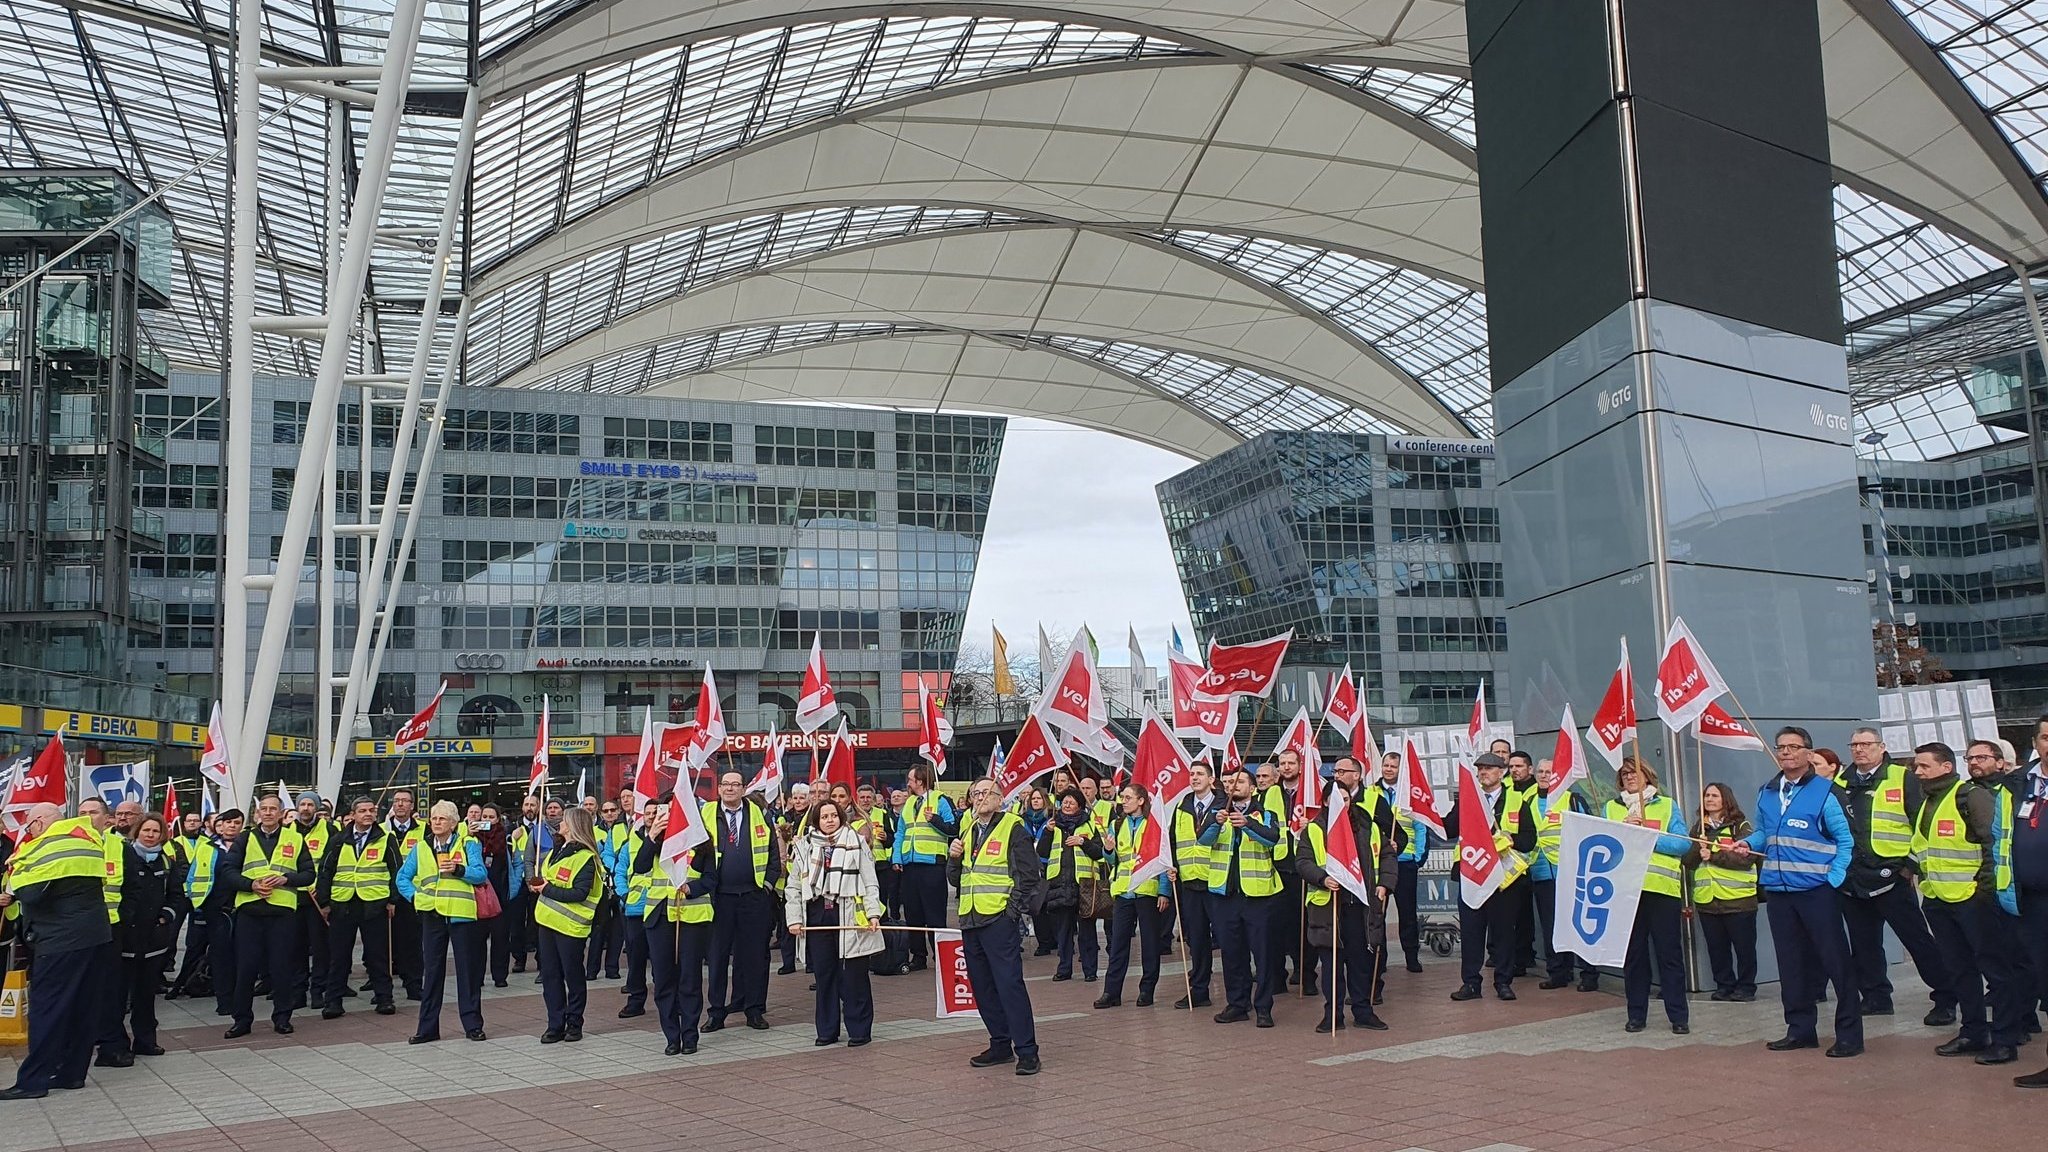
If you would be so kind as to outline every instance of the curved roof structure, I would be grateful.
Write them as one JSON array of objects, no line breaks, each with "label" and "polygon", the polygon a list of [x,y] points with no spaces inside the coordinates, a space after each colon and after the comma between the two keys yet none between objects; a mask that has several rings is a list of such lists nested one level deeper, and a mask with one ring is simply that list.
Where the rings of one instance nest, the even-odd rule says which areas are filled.
[{"label": "curved roof structure", "polygon": [[[1462,4],[1445,0],[1074,0],[1053,4],[819,0],[454,0],[430,4],[419,78],[474,83],[485,100],[458,268],[473,310],[462,366],[466,383],[969,408],[1068,419],[1203,457],[1266,428],[1312,426],[1490,435],[1476,156]],[[2027,339],[2022,304],[2048,254],[2048,76],[2040,6],[1965,0],[1819,0],[1850,368],[1866,418],[1937,454],[1990,437],[1956,421],[1956,387],[1971,362]],[[15,0],[0,18],[0,166],[118,165],[164,200],[178,227],[176,306],[149,318],[151,336],[174,361],[210,366],[222,360],[231,30],[229,0]],[[327,116],[319,100],[290,96],[270,105],[263,130],[262,309],[278,312],[324,308]],[[271,63],[336,65],[376,61],[390,0],[259,0]],[[411,344],[426,272],[418,250],[380,248],[371,270],[372,360]],[[449,118],[408,116],[386,218],[430,224]],[[307,372],[299,346],[260,336],[258,368]]]}]

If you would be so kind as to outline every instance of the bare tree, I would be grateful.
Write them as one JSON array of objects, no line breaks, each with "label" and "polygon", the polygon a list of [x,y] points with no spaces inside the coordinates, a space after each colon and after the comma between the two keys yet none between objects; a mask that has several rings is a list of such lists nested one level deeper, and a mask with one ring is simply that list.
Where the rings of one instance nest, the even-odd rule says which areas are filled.
[{"label": "bare tree", "polygon": [[1939,659],[1923,647],[1917,626],[1901,626],[1880,622],[1873,628],[1873,640],[1877,686],[1886,688],[1947,682],[1954,678]]}]

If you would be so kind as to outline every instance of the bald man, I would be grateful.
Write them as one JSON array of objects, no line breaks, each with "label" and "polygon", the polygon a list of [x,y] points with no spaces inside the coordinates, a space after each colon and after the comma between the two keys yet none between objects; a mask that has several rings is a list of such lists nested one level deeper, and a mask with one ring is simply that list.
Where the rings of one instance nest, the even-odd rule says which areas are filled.
[{"label": "bald man", "polygon": [[98,805],[97,814],[64,819],[56,804],[38,804],[29,809],[19,852],[12,859],[11,894],[0,894],[0,908],[19,901],[24,925],[36,943],[29,977],[35,994],[29,1000],[29,1044],[12,1086],[0,1090],[0,1101],[46,1097],[52,1088],[77,1089],[85,1084],[93,1042],[99,1033],[101,1010],[98,988],[102,959],[113,943],[104,894],[102,833],[94,821],[105,818],[105,805],[89,800],[80,806]]}]

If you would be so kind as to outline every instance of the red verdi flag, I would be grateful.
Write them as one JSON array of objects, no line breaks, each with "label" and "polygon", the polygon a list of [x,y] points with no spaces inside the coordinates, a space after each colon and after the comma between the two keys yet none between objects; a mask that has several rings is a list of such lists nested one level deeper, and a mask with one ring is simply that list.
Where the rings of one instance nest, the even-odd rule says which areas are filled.
[{"label": "red verdi flag", "polygon": [[402,753],[428,737],[438,709],[445,694],[447,685],[445,679],[430,702],[397,730],[392,740],[395,750]]},{"label": "red verdi flag", "polygon": [[1074,639],[1056,677],[1049,683],[1047,693],[1038,710],[1046,723],[1062,732],[1077,738],[1087,737],[1107,727],[1108,715],[1100,679],[1093,661],[1088,638],[1084,629]]},{"label": "red verdi flag", "polygon": [[1343,735],[1347,741],[1351,740],[1363,717],[1357,682],[1353,678],[1351,666],[1348,661],[1331,687],[1325,711],[1325,721],[1331,729]]},{"label": "red verdi flag", "polygon": [[1659,661],[1656,690],[1659,717],[1674,730],[1681,730],[1690,726],[1720,696],[1727,693],[1728,686],[1681,618],[1674,617]]},{"label": "red verdi flag", "polygon": [[1197,683],[1197,693],[1217,698],[1246,696],[1264,699],[1270,695],[1292,636],[1291,628],[1286,633],[1256,642],[1236,645],[1224,645],[1211,641],[1208,652],[1208,670]]},{"label": "red verdi flag", "polygon": [[550,751],[549,736],[550,704],[548,696],[543,694],[543,707],[530,770],[529,794],[539,793],[546,783],[550,769]]},{"label": "red verdi flag", "polygon": [[1325,824],[1326,871],[1330,877],[1337,880],[1343,888],[1369,907],[1373,902],[1367,889],[1357,841],[1349,814],[1351,805],[1346,803],[1334,803],[1329,808]]},{"label": "red verdi flag", "polygon": [[854,746],[846,719],[842,715],[839,727],[832,740],[829,752],[825,760],[823,776],[827,785],[843,784],[851,791],[857,790],[857,775]]},{"label": "red verdi flag", "polygon": [[994,776],[1005,804],[1027,789],[1033,780],[1067,764],[1070,759],[1035,712],[1026,718],[1000,769]]},{"label": "red verdi flag", "polygon": [[1494,843],[1494,831],[1490,811],[1478,786],[1475,769],[1462,762],[1459,766],[1458,801],[1459,874],[1461,898],[1467,907],[1478,908],[1503,884],[1505,869]]},{"label": "red verdi flag", "polygon": [[687,762],[693,730],[688,726],[652,721],[650,705],[643,715],[643,730],[632,780],[628,783],[636,797],[637,806],[643,809],[662,792],[664,770],[671,781],[676,779]]},{"label": "red verdi flag", "polygon": [[1231,740],[1237,720],[1235,700],[1204,696],[1197,687],[1207,672],[1203,665],[1176,651],[1169,653],[1169,674],[1174,735],[1179,738],[1199,739],[1206,748],[1220,749]]},{"label": "red verdi flag", "polygon": [[1742,722],[1732,717],[1717,703],[1710,703],[1702,712],[1695,726],[1695,734],[1703,743],[1736,750],[1768,751],[1762,738]]},{"label": "red verdi flag", "polygon": [[1468,722],[1467,745],[1475,757],[1481,750],[1481,743],[1488,728],[1488,722],[1485,704],[1485,684],[1482,678],[1477,689],[1473,711]]},{"label": "red verdi flag", "polygon": [[813,647],[803,675],[795,717],[800,728],[808,735],[815,732],[840,712],[835,692],[830,682],[822,653],[821,634],[814,633]]},{"label": "red verdi flag", "polygon": [[1415,820],[1440,837],[1447,837],[1444,819],[1414,738],[1411,733],[1404,740],[1403,757],[1398,789],[1400,800],[1396,806],[1410,813]]},{"label": "red verdi flag", "polygon": [[939,710],[937,698],[931,695],[924,679],[919,677],[919,712],[920,720],[919,755],[932,764],[936,775],[943,776],[946,768],[946,745],[951,733]]},{"label": "red verdi flag", "polygon": [[1141,729],[1134,757],[1133,776],[1138,786],[1150,794],[1156,811],[1174,807],[1191,789],[1190,763],[1183,747],[1171,734],[1157,713],[1148,708]]},{"label": "red verdi flag", "polygon": [[1275,754],[1291,751],[1296,753],[1302,767],[1291,819],[1297,833],[1320,809],[1320,760],[1307,708],[1301,707],[1280,737]]},{"label": "red verdi flag", "polygon": [[211,783],[224,794],[233,786],[228,742],[221,704],[217,700],[213,706],[209,725],[206,731],[198,767],[203,780]]},{"label": "red verdi flag", "polygon": [[1587,742],[1614,768],[1619,768],[1624,745],[1637,737],[1637,717],[1633,689],[1632,671],[1626,638],[1621,639],[1621,661],[1586,731]]},{"label": "red verdi flag", "polygon": [[162,817],[170,835],[176,835],[180,816],[180,811],[174,781],[169,781],[167,785]]},{"label": "red verdi flag", "polygon": [[1576,780],[1588,778],[1588,770],[1584,750],[1579,740],[1571,707],[1567,702],[1564,707],[1551,765],[1554,776],[1546,796],[1554,798],[1561,796]]},{"label": "red verdi flag", "polygon": [[689,766],[693,769],[702,769],[724,745],[727,731],[712,669],[708,663],[704,668],[702,684],[694,718],[695,726],[688,749]]},{"label": "red verdi flag", "polygon": [[764,749],[764,761],[762,767],[745,789],[745,794],[759,793],[770,803],[778,801],[784,789],[784,749],[778,738],[775,726],[771,723]]}]

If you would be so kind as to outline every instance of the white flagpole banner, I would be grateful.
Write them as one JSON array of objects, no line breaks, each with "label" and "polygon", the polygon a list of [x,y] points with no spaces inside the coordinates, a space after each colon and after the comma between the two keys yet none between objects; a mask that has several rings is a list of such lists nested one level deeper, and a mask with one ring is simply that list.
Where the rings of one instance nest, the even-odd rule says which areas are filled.
[{"label": "white flagpole banner", "polygon": [[1660,831],[1568,811],[1563,818],[1556,890],[1557,908],[1552,948],[1577,954],[1584,963],[1617,968],[1625,962],[1643,886]]}]

